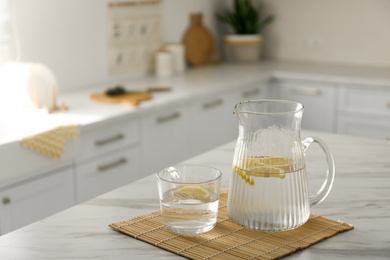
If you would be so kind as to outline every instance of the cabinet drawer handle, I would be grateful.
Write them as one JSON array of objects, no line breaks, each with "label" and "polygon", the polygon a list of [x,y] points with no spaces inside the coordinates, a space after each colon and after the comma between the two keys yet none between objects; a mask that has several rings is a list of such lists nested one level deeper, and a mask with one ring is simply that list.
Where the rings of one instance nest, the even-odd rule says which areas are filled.
[{"label": "cabinet drawer handle", "polygon": [[117,167],[126,163],[127,163],[127,159],[125,158],[121,158],[118,160],[104,165],[98,166],[98,170],[100,171],[104,171]]},{"label": "cabinet drawer handle", "polygon": [[303,87],[296,87],[291,89],[294,94],[302,95],[313,96],[317,96],[321,95],[321,90],[317,88]]},{"label": "cabinet drawer handle", "polygon": [[244,98],[248,98],[252,96],[257,95],[261,93],[261,90],[259,89],[252,89],[254,90],[250,90],[242,92],[242,97]]},{"label": "cabinet drawer handle", "polygon": [[122,134],[117,134],[117,135],[104,139],[96,140],[95,143],[96,146],[103,146],[110,143],[122,140],[124,137],[124,135]]},{"label": "cabinet drawer handle", "polygon": [[206,109],[210,109],[221,105],[224,103],[222,99],[219,99],[212,102],[206,103],[203,104],[203,109],[208,110]]},{"label": "cabinet drawer handle", "polygon": [[174,112],[176,113],[173,113],[169,115],[161,117],[158,117],[156,120],[157,123],[163,123],[176,119],[180,117],[180,113],[178,112]]},{"label": "cabinet drawer handle", "polygon": [[7,205],[11,203],[11,201],[9,197],[5,197],[4,199],[3,197],[2,203],[5,205]]}]

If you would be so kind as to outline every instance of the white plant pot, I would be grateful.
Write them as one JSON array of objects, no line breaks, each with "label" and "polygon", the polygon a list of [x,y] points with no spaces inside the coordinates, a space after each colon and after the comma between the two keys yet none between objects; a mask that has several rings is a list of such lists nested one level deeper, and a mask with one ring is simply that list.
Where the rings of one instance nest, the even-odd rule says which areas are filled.
[{"label": "white plant pot", "polygon": [[238,62],[254,62],[259,60],[261,56],[262,45],[263,41],[263,37],[260,35],[225,35],[224,38],[224,54],[227,61]]}]

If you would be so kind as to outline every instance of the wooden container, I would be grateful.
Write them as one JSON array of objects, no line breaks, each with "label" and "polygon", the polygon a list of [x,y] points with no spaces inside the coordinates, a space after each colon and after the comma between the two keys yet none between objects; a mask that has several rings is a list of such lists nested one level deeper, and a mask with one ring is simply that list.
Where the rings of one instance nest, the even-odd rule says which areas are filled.
[{"label": "wooden container", "polygon": [[183,43],[185,47],[185,53],[186,61],[191,65],[195,66],[202,65],[207,63],[211,60],[214,50],[214,42],[213,37],[209,29],[203,25],[203,18],[202,13],[195,13],[190,15],[190,24],[183,37]]}]

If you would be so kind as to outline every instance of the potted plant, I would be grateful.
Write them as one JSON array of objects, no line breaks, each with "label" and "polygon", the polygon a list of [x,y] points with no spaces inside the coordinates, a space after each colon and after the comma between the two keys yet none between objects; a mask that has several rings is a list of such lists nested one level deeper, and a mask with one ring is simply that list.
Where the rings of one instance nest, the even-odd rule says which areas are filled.
[{"label": "potted plant", "polygon": [[236,61],[256,61],[260,58],[261,50],[261,45],[263,42],[263,38],[261,34],[262,30],[274,21],[276,15],[270,14],[262,18],[264,6],[261,2],[257,5],[253,4],[251,0],[234,0],[233,11],[225,14],[216,13],[216,18],[221,22],[228,24],[236,33],[224,36],[225,55],[227,60]]}]

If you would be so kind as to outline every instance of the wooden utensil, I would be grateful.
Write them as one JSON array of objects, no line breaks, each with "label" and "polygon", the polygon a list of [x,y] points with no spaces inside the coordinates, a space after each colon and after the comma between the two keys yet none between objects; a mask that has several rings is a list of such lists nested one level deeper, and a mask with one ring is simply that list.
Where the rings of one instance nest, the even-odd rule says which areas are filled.
[{"label": "wooden utensil", "polygon": [[90,100],[94,102],[105,103],[122,103],[130,107],[138,106],[141,101],[149,100],[153,97],[152,96],[150,92],[133,92],[127,93],[120,95],[114,96],[110,96],[106,94],[103,92],[99,93],[95,93],[90,96]]},{"label": "wooden utensil", "polygon": [[163,92],[170,91],[172,87],[164,86],[151,86],[145,91],[131,91],[123,94],[117,95],[108,95],[104,92],[97,93],[93,94],[90,96],[90,100],[94,102],[105,103],[123,103],[128,106],[131,107],[137,106],[143,101],[150,100],[152,97],[152,92]]}]

